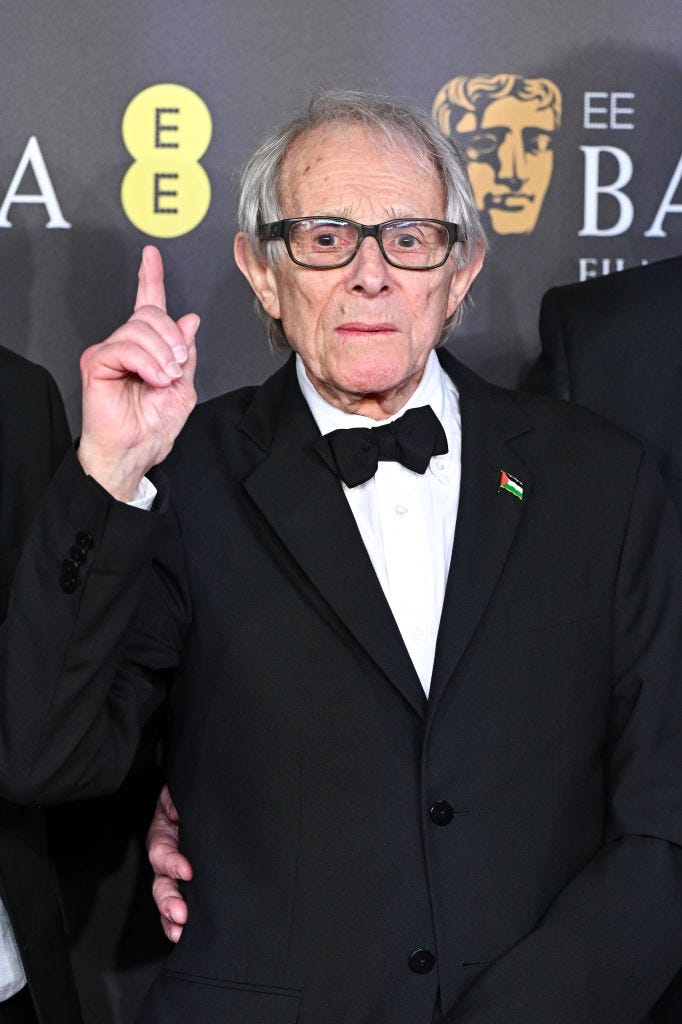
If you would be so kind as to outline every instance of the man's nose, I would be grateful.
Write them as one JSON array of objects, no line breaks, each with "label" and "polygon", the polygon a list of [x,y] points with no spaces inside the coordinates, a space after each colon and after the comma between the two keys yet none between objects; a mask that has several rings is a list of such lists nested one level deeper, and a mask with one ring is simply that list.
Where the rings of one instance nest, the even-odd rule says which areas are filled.
[{"label": "man's nose", "polygon": [[513,191],[519,191],[528,179],[526,156],[521,138],[510,132],[499,146],[497,152],[499,166],[496,177],[498,181],[505,184]]},{"label": "man's nose", "polygon": [[377,294],[389,286],[391,279],[391,267],[384,258],[376,239],[372,237],[365,237],[361,242],[356,255],[348,266],[350,271],[349,285],[354,290],[361,290],[369,294]]}]

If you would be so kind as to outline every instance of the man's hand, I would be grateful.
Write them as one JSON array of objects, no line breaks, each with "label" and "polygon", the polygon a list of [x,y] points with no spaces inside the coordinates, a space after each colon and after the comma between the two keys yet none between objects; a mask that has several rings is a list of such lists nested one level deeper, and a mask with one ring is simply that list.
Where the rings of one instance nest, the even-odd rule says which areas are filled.
[{"label": "man's hand", "polygon": [[193,380],[196,361],[195,337],[200,318],[192,312],[175,321],[167,314],[161,254],[154,246],[146,246],[142,254],[135,310],[131,319],[103,342],[86,350],[81,359],[83,386],[83,430],[78,455],[83,468],[117,499],[129,502],[145,472],[165,458],[196,402]]},{"label": "man's hand", "polygon": [[158,799],[153,820],[147,836],[147,845],[149,860],[154,872],[153,896],[160,914],[162,927],[168,939],[173,942],[178,942],[187,919],[187,905],[181,894],[176,880],[181,879],[187,881],[191,880],[193,874],[191,866],[188,861],[178,850],[178,829],[179,815],[174,805],[167,786],[164,786]]}]

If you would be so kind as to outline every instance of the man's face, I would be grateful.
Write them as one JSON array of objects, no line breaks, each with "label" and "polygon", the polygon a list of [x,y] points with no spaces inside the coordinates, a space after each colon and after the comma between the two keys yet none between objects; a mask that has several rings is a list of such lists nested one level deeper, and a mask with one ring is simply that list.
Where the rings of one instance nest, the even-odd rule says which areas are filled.
[{"label": "man's face", "polygon": [[[302,359],[311,382],[326,399],[339,407],[380,418],[401,407],[417,386],[429,354],[439,340],[445,319],[453,314],[480,265],[455,273],[452,253],[443,266],[426,272],[393,268],[384,259],[374,238],[366,238],[351,263],[341,268],[318,270],[298,266],[283,252],[275,268],[263,268],[260,281],[247,273],[268,314],[281,321],[288,341]],[[420,171],[409,148],[389,148],[383,136],[368,134],[364,129],[352,126],[333,129],[324,127],[303,135],[290,149],[283,163],[280,188],[284,216],[336,215],[369,224],[400,217],[444,217],[443,187],[434,171]],[[236,248],[237,261],[244,268],[238,236]]]},{"label": "man's face", "polygon": [[455,124],[455,131],[466,152],[469,162],[469,175],[478,209],[488,211],[493,230],[499,234],[532,232],[535,227],[551,177],[553,168],[552,140],[555,126],[553,111],[547,108],[539,110],[537,101],[524,101],[514,97],[506,97],[488,104],[480,115],[468,112]]}]

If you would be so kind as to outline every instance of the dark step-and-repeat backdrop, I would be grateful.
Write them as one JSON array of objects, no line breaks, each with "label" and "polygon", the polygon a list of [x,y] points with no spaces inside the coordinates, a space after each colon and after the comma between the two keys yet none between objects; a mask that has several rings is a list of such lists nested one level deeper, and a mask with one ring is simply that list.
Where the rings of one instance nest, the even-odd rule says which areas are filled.
[{"label": "dark step-and-repeat backdrop", "polygon": [[668,257],[682,250],[682,7],[678,0],[549,3],[538,0],[481,0],[473,5],[446,0],[346,0],[342,3],[217,0],[103,4],[77,0],[38,4],[7,0],[0,8],[2,131],[0,135],[0,251],[2,255],[2,343],[50,367],[61,386],[74,428],[78,427],[78,355],[129,315],[140,246],[153,239],[161,246],[167,266],[169,300],[175,313],[196,309],[201,314],[199,388],[201,397],[262,379],[275,365],[251,312],[250,292],[233,264],[235,178],[263,131],[298,111],[314,90],[335,86],[381,91],[431,110],[439,125],[462,141],[469,157],[471,179],[492,242],[488,265],[475,287],[475,306],[450,344],[461,358],[495,382],[514,385],[537,351],[537,315],[542,294],[549,287]]},{"label": "dark step-and-repeat backdrop", "polygon": [[[514,386],[538,353],[537,320],[541,297],[549,287],[602,275],[682,253],[682,6],[679,0],[572,0],[571,4],[539,0],[342,0],[148,0],[23,2],[6,0],[0,5],[0,69],[2,117],[0,136],[0,343],[48,367],[60,384],[74,431],[79,427],[79,354],[130,316],[140,248],[153,240],[163,251],[171,313],[200,312],[199,398],[262,379],[278,365],[252,312],[250,293],[232,259],[236,175],[264,131],[301,109],[313,91],[336,86],[382,92],[428,109],[441,127],[462,142],[468,156],[471,181],[492,244],[487,266],[475,284],[475,305],[448,345],[459,357],[493,381]],[[121,973],[111,969],[127,905],[109,892],[93,890],[91,916],[80,939],[81,962],[87,966],[98,949],[107,963],[99,994],[87,993],[92,1021],[131,1019],[121,992]],[[144,957],[125,966],[128,982],[144,983]]]}]

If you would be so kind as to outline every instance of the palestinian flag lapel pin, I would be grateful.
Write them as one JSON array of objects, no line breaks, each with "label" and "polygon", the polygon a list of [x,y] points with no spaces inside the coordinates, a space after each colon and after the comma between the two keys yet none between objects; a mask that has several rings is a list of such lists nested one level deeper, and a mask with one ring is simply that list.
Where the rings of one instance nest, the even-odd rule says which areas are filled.
[{"label": "palestinian flag lapel pin", "polygon": [[498,492],[504,490],[510,493],[522,502],[524,493],[524,486],[522,482],[505,471],[501,469],[498,487]]}]

